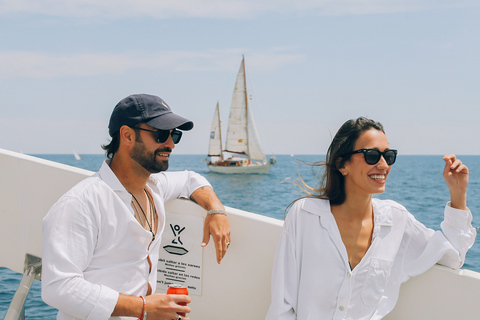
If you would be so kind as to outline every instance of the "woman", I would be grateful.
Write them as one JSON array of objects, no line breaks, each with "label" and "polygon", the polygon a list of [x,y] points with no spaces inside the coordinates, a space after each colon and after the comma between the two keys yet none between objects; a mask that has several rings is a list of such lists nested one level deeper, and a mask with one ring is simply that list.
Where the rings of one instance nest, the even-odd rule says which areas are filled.
[{"label": "woman", "polygon": [[384,192],[387,177],[396,159],[397,151],[390,149],[382,125],[370,119],[360,118],[345,122],[335,136],[328,150],[322,187],[318,196],[301,198],[292,205],[288,213],[277,250],[272,277],[272,302],[267,316],[267,320],[292,319],[381,319],[393,309],[397,301],[401,283],[426,271],[437,263],[457,269],[463,265],[465,254],[473,244],[477,232],[471,225],[472,216],[466,205],[466,190],[468,182],[468,168],[453,155],[444,155],[445,167],[443,175],[450,191],[451,201],[445,206],[445,218],[441,226],[443,232],[431,230],[420,223],[402,206],[394,201],[374,199],[372,195]]}]

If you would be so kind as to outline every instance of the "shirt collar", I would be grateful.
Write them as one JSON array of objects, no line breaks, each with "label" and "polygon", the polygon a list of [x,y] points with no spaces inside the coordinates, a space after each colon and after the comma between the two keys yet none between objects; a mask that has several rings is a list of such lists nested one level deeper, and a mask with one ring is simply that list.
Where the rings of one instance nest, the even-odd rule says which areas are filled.
[{"label": "shirt collar", "polygon": [[109,165],[110,161],[109,159],[106,159],[103,163],[99,171],[98,172],[99,177],[113,190],[116,191],[123,191],[128,192],[118,179],[114,172],[111,169]]},{"label": "shirt collar", "polygon": [[[112,190],[120,194],[124,193],[130,195],[130,194],[119,180],[115,174],[111,169],[109,165],[111,160],[107,158],[103,163],[100,169],[97,174]],[[154,175],[150,175],[147,181],[147,187],[151,189],[155,187],[158,182],[158,178]],[[128,197],[129,201],[132,199]]]},{"label": "shirt collar", "polygon": [[302,203],[302,209],[312,214],[316,215],[320,217],[320,223],[325,229],[330,230],[331,227],[336,226],[336,223],[330,209],[330,204],[328,200],[313,197],[309,197]]},{"label": "shirt collar", "polygon": [[330,213],[331,212],[330,208],[330,204],[329,201],[325,199],[321,199],[313,197],[307,197],[303,204],[302,205],[302,209],[312,214],[321,216],[326,213]]},{"label": "shirt collar", "polygon": [[[332,214],[330,204],[328,200],[311,197],[309,201],[303,201],[302,209],[312,214],[320,216],[320,222],[324,228],[329,229],[331,225],[336,223]],[[374,214],[374,225],[379,226],[393,226],[393,218],[390,204],[375,198],[371,200],[372,202]]]}]

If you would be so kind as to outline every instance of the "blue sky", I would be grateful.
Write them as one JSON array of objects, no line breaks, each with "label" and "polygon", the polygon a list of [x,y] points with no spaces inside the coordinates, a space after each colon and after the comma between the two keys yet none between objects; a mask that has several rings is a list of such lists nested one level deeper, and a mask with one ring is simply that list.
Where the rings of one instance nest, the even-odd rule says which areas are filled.
[{"label": "blue sky", "polygon": [[480,5],[479,1],[389,0],[299,0],[293,1],[249,0],[238,1],[230,0],[124,0],[106,1],[74,0],[66,1],[0,0],[0,136],[0,148],[34,154],[43,153],[102,153],[100,145],[108,142],[108,118],[117,101],[133,93],[148,93],[160,96],[178,113],[195,121],[195,129],[184,136],[175,153],[206,154],[211,121],[217,100],[220,104],[222,121],[226,123],[236,75],[243,54],[246,60],[249,94],[264,148],[268,154],[324,154],[332,136],[345,120],[364,115],[384,124],[391,147],[399,150],[400,154],[480,154]]}]

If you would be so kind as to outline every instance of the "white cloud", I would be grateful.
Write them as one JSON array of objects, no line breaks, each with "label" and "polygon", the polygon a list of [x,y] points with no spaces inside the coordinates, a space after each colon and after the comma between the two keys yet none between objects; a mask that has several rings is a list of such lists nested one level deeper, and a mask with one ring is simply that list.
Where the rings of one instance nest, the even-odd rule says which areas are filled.
[{"label": "white cloud", "polygon": [[0,4],[0,13],[32,13],[56,16],[61,16],[89,18],[95,17],[102,18],[116,18],[142,16],[147,16],[157,18],[190,18],[195,17],[225,19],[249,18],[268,13],[279,13],[288,15],[295,14],[340,15],[351,15],[417,11],[426,9],[464,7],[479,7],[478,1],[472,0],[446,0],[441,2],[434,0],[300,0],[293,1],[281,0],[191,0],[104,0],[100,1],[94,0],[46,0],[42,1],[32,0],[2,0]]},{"label": "white cloud", "polygon": [[[0,78],[26,77],[31,78],[56,78],[68,76],[80,77],[89,76],[122,74],[133,68],[157,68],[174,72],[205,71],[215,71],[236,70],[238,63],[238,57],[246,50],[240,49],[229,49],[223,50],[202,52],[182,51],[170,51],[151,53],[139,52],[115,53],[61,54],[15,51],[0,52]],[[304,55],[290,52],[286,49],[276,50],[249,54],[249,66],[259,71],[277,69],[284,65],[304,61]]]}]

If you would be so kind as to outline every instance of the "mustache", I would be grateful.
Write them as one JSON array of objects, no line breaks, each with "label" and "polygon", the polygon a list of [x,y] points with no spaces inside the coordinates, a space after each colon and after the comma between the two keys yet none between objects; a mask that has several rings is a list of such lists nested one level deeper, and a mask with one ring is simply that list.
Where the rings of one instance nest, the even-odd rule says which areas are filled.
[{"label": "mustache", "polygon": [[159,153],[168,152],[172,152],[172,149],[168,147],[164,147],[166,148],[159,148],[155,150],[155,155]]}]

